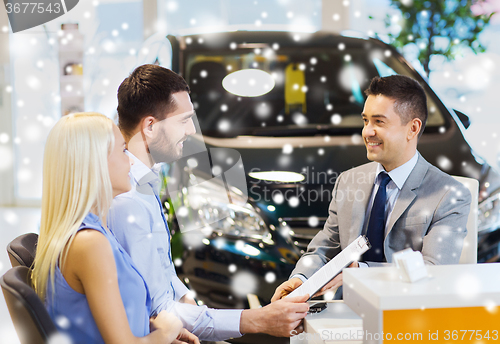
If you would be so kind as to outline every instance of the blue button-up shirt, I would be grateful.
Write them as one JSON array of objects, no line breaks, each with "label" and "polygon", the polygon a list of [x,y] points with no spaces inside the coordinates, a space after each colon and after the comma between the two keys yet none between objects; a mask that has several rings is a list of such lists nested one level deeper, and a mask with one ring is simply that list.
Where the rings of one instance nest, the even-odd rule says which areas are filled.
[{"label": "blue button-up shirt", "polygon": [[203,340],[217,341],[241,336],[239,329],[242,310],[218,310],[176,302],[188,292],[187,288],[177,277],[170,253],[170,233],[166,224],[158,197],[160,187],[159,168],[155,165],[152,170],[139,160],[129,153],[134,161],[130,171],[132,190],[126,193],[118,195],[113,201],[107,220],[108,226],[122,246],[130,255],[147,282],[150,291],[152,302],[152,315],[164,310],[174,313],[183,323],[184,327]]}]

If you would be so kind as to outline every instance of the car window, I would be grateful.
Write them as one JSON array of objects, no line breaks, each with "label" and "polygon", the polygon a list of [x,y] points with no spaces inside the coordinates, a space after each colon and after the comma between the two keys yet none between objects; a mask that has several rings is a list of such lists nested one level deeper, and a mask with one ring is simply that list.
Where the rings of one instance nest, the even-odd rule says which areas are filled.
[{"label": "car window", "polygon": [[[220,137],[230,137],[240,135],[259,135],[282,136],[315,135],[319,129],[341,134],[359,133],[363,125],[361,115],[365,98],[364,91],[373,77],[395,74],[411,75],[409,68],[380,48],[366,49],[366,46],[352,47],[341,46],[333,48],[285,49],[274,49],[269,44],[249,44],[249,48],[239,48],[225,52],[190,53],[186,60],[186,77],[191,89],[191,97],[198,115],[201,129],[205,135]],[[238,96],[227,91],[222,84],[225,77],[234,72],[247,69],[257,69],[268,73],[274,82],[274,86],[268,93],[255,97]],[[429,118],[426,126],[442,126],[446,121],[428,93]]]}]

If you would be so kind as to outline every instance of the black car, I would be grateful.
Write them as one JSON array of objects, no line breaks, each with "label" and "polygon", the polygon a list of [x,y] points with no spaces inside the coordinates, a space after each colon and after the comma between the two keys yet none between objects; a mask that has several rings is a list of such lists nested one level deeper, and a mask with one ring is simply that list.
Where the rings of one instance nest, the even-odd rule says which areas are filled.
[{"label": "black car", "polygon": [[[499,215],[500,175],[473,152],[462,134],[470,124],[467,115],[449,109],[442,103],[426,82],[395,49],[373,38],[347,37],[330,33],[252,32],[241,31],[176,37],[168,36],[172,49],[172,69],[182,75],[188,82],[202,135],[190,138],[185,146],[195,147],[191,155],[169,166],[167,180],[170,192],[166,194],[169,217],[174,234],[174,256],[179,275],[196,293],[197,299],[211,307],[224,308],[248,307],[246,294],[255,293],[263,305],[268,303],[276,287],[286,279],[313,236],[324,226],[335,178],[343,171],[368,162],[361,134],[363,123],[360,115],[365,101],[364,91],[373,77],[400,74],[414,78],[423,86],[428,98],[429,118],[417,148],[426,160],[450,174],[475,178],[480,181],[478,262],[499,261],[500,222]],[[243,186],[228,186],[222,172],[232,170],[243,165]],[[248,82],[247,94],[231,87],[231,83]],[[206,227],[202,230],[185,231],[185,218],[197,228]],[[262,85],[260,92],[249,86]],[[248,75],[235,72],[250,71]]]}]

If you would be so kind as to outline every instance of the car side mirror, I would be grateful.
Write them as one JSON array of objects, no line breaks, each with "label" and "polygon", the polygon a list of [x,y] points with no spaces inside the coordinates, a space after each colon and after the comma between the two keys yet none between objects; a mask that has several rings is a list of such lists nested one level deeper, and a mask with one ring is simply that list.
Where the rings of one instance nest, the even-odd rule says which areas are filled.
[{"label": "car side mirror", "polygon": [[470,118],[465,114],[460,111],[453,109],[456,114],[460,120],[463,125],[467,130],[471,123]]}]

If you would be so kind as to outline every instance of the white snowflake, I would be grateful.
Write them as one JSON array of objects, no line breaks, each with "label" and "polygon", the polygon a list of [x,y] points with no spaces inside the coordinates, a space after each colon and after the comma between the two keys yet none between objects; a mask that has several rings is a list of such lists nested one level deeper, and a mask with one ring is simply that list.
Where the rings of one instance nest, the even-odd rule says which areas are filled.
[{"label": "white snowflake", "polygon": [[55,321],[58,326],[64,329],[68,329],[69,328],[71,323],[70,322],[68,318],[62,315],[61,315],[57,317],[56,317]]},{"label": "white snowflake", "polygon": [[291,154],[293,151],[293,146],[290,144],[285,144],[282,149],[283,154]]},{"label": "white snowflake", "polygon": [[341,123],[342,119],[341,115],[337,114],[333,114],[331,117],[331,120],[332,124],[337,125]]},{"label": "white snowflake", "polygon": [[300,126],[305,125],[308,123],[308,120],[306,116],[301,113],[298,112],[292,115],[292,120],[295,124]]},{"label": "white snowflake", "polygon": [[290,207],[294,208],[298,206],[300,202],[299,203],[299,199],[295,196],[292,196],[288,201]]},{"label": "white snowflake", "polygon": [[243,271],[234,275],[232,279],[231,286],[232,293],[241,297],[246,297],[247,294],[252,294],[256,292],[258,284],[256,277],[252,274],[248,272]]},{"label": "white snowflake", "polygon": [[179,217],[186,217],[188,215],[189,211],[187,207],[183,206],[179,207],[176,211],[176,215]]},{"label": "white snowflake", "polygon": [[272,197],[273,201],[277,204],[282,204],[284,202],[284,198],[283,194],[279,191],[278,192],[277,190],[272,193]]},{"label": "white snowflake", "polygon": [[178,4],[177,1],[168,1],[166,7],[167,7],[167,11],[172,12],[176,12],[178,8]]},{"label": "white snowflake", "polygon": [[313,262],[311,257],[307,256],[306,256],[301,259],[301,263],[306,267],[310,267],[311,266]]},{"label": "white snowflake", "polygon": [[225,132],[229,130],[231,126],[230,122],[228,120],[224,119],[223,119],[219,121],[218,126],[219,130],[223,132]]},{"label": "white snowflake", "polygon": [[318,226],[319,222],[319,220],[317,216],[310,216],[308,219],[308,224],[310,227],[314,227]]},{"label": "white snowflake", "polygon": [[451,160],[448,157],[441,155],[437,157],[437,163],[438,167],[445,171],[449,171],[453,166],[453,164]]},{"label": "white snowflake", "polygon": [[245,246],[245,243],[241,240],[237,240],[239,241],[236,241],[235,245],[236,249],[242,251]]},{"label": "white snowflake", "polygon": [[194,299],[196,296],[196,292],[192,290],[189,290],[186,294],[189,298]]},{"label": "white snowflake", "polygon": [[275,273],[270,271],[266,273],[265,278],[266,282],[271,283],[275,282],[276,278],[276,277]]},{"label": "white snowflake", "polygon": [[17,174],[17,177],[20,183],[21,182],[27,182],[31,180],[33,176],[31,169],[23,168],[21,170],[20,168]]},{"label": "white snowflake", "polygon": [[363,142],[362,136],[358,134],[353,134],[351,137],[351,141],[355,144],[359,144]]},{"label": "white snowflake", "polygon": [[487,311],[492,314],[496,314],[498,311],[498,306],[496,302],[492,300],[486,300],[484,304],[484,306]]},{"label": "white snowflake", "polygon": [[70,337],[66,334],[58,332],[54,334],[49,337],[47,343],[50,344],[71,344],[73,343]]},{"label": "white snowflake", "polygon": [[462,299],[466,300],[470,300],[476,298],[480,290],[481,283],[479,281],[476,276],[468,274],[463,274],[457,279],[457,283],[455,283],[455,287],[457,292]]},{"label": "white snowflake", "polygon": [[187,161],[188,166],[191,168],[196,168],[198,166],[198,162],[196,158],[189,158]]},{"label": "white snowflake", "polygon": [[335,295],[333,291],[329,290],[328,292],[327,290],[323,296],[323,299],[327,301],[333,300],[334,296]]}]

